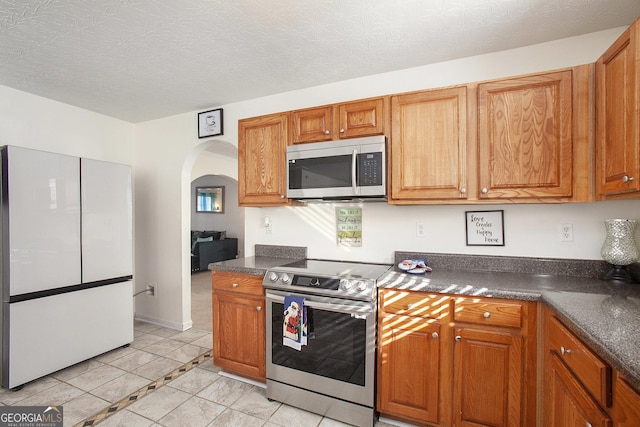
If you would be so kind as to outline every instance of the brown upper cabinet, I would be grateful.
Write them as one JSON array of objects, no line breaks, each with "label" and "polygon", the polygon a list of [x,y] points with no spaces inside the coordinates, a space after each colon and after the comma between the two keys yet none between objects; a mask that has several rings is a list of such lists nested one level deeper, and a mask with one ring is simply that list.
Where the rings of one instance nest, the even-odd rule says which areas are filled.
[{"label": "brown upper cabinet", "polygon": [[597,141],[596,145],[597,157],[596,198],[599,200],[638,197],[640,193],[640,99],[640,20],[636,20],[596,62],[596,127]]},{"label": "brown upper cabinet", "polygon": [[572,196],[573,153],[572,148],[572,70],[558,72],[540,74],[485,83],[478,85],[479,173],[480,199],[543,198],[568,198]]},{"label": "brown upper cabinet", "polygon": [[238,176],[239,206],[278,206],[289,205],[290,201],[286,197],[286,147],[288,143],[288,112],[239,120],[238,125]]},{"label": "brown upper cabinet", "polygon": [[589,131],[592,115],[589,101],[591,66],[585,65],[572,68],[456,87],[430,90],[391,96],[392,114],[390,156],[391,204],[437,203],[550,202],[587,201],[593,200],[592,153]]},{"label": "brown upper cabinet", "polygon": [[326,141],[383,134],[385,129],[385,109],[385,103],[389,102],[385,98],[374,98],[363,100],[331,105],[291,111],[291,138],[292,144]]},{"label": "brown upper cabinet", "polygon": [[390,202],[408,202],[432,200],[467,199],[467,170],[466,166],[467,152],[467,86],[452,87],[391,96],[392,119],[390,152],[391,188]]}]

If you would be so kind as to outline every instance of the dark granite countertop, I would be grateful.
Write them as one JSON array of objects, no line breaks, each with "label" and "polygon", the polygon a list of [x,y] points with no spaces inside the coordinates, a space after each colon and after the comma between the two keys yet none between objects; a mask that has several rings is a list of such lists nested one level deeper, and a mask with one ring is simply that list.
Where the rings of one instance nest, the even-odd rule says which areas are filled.
[{"label": "dark granite countertop", "polygon": [[235,272],[258,275],[264,275],[268,269],[293,261],[289,258],[272,257],[262,256],[254,256],[218,262],[209,264],[209,270],[218,270]]},{"label": "dark granite countertop", "polygon": [[268,269],[284,264],[293,260],[303,259],[307,258],[307,247],[259,245],[255,245],[255,256],[247,257],[212,263],[208,266],[209,270],[216,270],[227,271],[258,275],[264,275]]},{"label": "dark granite countertop", "polygon": [[[604,267],[599,261],[528,259],[504,257],[466,256],[439,254],[419,254],[396,252],[395,261],[419,257],[428,261],[435,271],[420,275],[407,274],[394,267],[378,281],[379,287],[418,291],[503,298],[543,302],[555,310],[566,326],[586,343],[600,357],[622,373],[640,391],[640,285],[617,285],[604,282],[598,279]],[[243,273],[263,275],[267,269],[284,263],[293,258],[306,258],[306,249],[304,253],[295,251],[277,253],[261,252],[255,256],[210,264],[209,268]]]},{"label": "dark granite countertop", "polygon": [[[404,259],[425,259],[434,271],[420,275],[406,274],[394,266],[379,282],[379,287],[454,294],[538,301],[544,302],[556,312],[566,326],[579,337],[600,357],[622,373],[640,391],[640,285],[622,285],[609,283],[598,279],[607,268],[606,263],[598,261],[531,259],[511,257],[496,257],[396,252],[395,265]],[[637,273],[638,264],[632,266]]]}]

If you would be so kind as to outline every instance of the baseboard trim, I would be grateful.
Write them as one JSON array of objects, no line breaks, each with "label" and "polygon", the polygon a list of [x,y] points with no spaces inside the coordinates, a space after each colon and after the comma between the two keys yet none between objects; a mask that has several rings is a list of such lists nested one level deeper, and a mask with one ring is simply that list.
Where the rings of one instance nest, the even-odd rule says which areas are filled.
[{"label": "baseboard trim", "polygon": [[185,331],[193,327],[193,322],[190,320],[182,324],[172,322],[168,322],[164,320],[152,317],[139,314],[136,313],[134,316],[134,320],[137,320],[176,330]]}]

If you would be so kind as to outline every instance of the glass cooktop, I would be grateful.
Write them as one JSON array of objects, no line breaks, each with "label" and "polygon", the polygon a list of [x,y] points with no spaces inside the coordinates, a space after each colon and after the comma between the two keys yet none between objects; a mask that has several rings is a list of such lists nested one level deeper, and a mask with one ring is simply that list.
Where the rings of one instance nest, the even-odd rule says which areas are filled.
[{"label": "glass cooktop", "polygon": [[359,278],[376,280],[391,268],[391,264],[380,264],[338,261],[314,259],[305,259],[285,264],[271,269],[273,271],[284,272],[296,274],[303,274],[315,276],[335,277],[346,278]]}]

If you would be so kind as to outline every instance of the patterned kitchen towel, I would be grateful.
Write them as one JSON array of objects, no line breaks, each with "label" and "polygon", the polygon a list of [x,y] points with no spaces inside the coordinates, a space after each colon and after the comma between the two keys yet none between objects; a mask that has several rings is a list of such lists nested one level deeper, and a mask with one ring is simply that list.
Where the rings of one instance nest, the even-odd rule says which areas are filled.
[{"label": "patterned kitchen towel", "polygon": [[302,346],[306,344],[306,334],[304,330],[305,315],[304,298],[290,296],[286,296],[284,301],[283,330],[283,345],[287,346],[300,351]]}]

